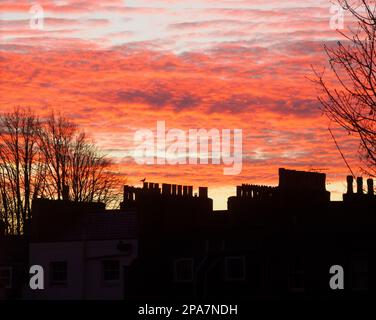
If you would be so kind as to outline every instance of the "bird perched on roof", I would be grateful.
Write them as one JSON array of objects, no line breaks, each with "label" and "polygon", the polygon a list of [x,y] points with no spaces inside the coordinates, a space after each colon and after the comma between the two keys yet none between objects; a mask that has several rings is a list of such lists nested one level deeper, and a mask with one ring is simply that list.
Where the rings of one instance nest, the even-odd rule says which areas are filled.
[{"label": "bird perched on roof", "polygon": [[141,182],[145,182],[146,180],[146,178],[144,178],[139,181]]}]

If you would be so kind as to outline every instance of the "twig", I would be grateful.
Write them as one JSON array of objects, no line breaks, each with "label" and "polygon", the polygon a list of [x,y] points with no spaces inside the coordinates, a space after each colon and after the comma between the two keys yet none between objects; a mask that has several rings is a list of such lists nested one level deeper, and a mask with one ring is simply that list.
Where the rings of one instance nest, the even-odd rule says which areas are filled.
[{"label": "twig", "polygon": [[341,155],[341,156],[350,172],[351,172],[351,174],[355,179],[355,176],[345,157],[340,148],[329,126],[328,129],[335,144],[338,150]]}]

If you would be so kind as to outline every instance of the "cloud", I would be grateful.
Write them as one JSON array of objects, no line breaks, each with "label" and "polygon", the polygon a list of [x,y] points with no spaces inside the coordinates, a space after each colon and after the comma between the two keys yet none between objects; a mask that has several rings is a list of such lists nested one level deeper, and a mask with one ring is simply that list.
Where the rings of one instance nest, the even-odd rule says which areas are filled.
[{"label": "cloud", "polygon": [[[329,28],[329,11],[327,1],[308,0],[303,3],[296,0],[212,1],[193,0],[188,2],[176,1],[115,0],[103,1],[40,1],[45,13],[45,31],[31,30],[28,26],[30,1],[4,1],[0,2],[2,37],[0,48],[0,110],[10,110],[15,106],[28,106],[43,115],[53,109],[64,113],[92,135],[100,146],[116,159],[120,174],[128,175],[131,183],[144,176],[174,183],[192,183],[196,185],[231,186],[245,182],[276,184],[278,166],[305,169],[316,167],[328,168],[329,181],[337,181],[348,173],[327,129],[329,123],[320,113],[316,89],[308,78],[312,73],[311,66],[325,66],[324,44],[333,45],[338,35]],[[160,166],[142,167],[135,164],[130,155],[133,149],[133,133],[142,127],[155,130],[156,120],[164,120],[169,128],[187,130],[191,128],[238,128],[243,130],[244,165],[242,175],[234,177],[223,177],[223,166]],[[336,137],[347,159],[353,166],[357,166],[357,142],[339,129],[333,128]]]}]

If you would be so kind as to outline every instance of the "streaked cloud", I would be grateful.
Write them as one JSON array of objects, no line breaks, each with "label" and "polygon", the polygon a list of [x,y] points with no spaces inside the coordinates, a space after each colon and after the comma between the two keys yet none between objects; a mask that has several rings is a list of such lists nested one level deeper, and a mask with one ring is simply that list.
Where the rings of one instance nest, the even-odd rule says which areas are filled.
[{"label": "streaked cloud", "polygon": [[[129,176],[130,183],[136,183],[140,177],[166,181],[209,185],[217,189],[219,202],[225,191],[242,182],[276,183],[278,167],[305,169],[319,168],[327,170],[330,185],[337,194],[347,172],[327,130],[329,122],[321,115],[316,97],[317,92],[308,78],[312,74],[311,65],[324,66],[323,43],[330,45],[339,35],[329,28],[329,1],[324,0],[242,1],[180,1],[166,0],[54,1],[40,0],[45,14],[45,30],[31,30],[28,25],[31,1],[1,1],[0,6],[1,41],[0,46],[0,103],[2,111],[9,110],[18,105],[27,106],[44,113],[54,109],[65,113],[93,135],[98,144],[117,160],[117,171]],[[161,166],[139,167],[130,157],[133,146],[133,132],[140,128],[155,129],[156,120],[165,120],[169,128],[241,128],[244,133],[244,163],[242,175],[234,177],[223,177],[221,166]],[[340,129],[332,128],[350,162],[357,167],[355,140],[342,134]]]}]

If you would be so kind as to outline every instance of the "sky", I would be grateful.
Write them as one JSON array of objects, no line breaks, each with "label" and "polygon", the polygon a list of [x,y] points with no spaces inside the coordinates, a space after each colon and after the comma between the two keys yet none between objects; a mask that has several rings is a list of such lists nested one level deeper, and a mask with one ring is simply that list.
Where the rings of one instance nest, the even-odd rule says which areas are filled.
[{"label": "sky", "polygon": [[[129,184],[140,185],[139,180],[146,177],[147,181],[208,187],[216,209],[226,209],[227,197],[234,194],[236,185],[244,183],[278,185],[278,167],[327,173],[327,189],[332,192],[332,200],[339,200],[346,188],[345,177],[349,173],[328,131],[330,126],[352,170],[358,172],[357,141],[345,133],[322,114],[317,97],[320,91],[311,80],[313,76],[312,67],[320,71],[327,67],[327,61],[323,48],[324,44],[333,45],[340,36],[330,23],[333,16],[331,0],[193,0],[189,1],[161,0],[51,1],[16,1],[0,0],[0,111],[10,111],[16,106],[29,107],[42,115],[53,110],[63,113],[90,134],[103,151],[116,162],[116,171],[125,176]],[[138,165],[132,156],[135,149],[134,133],[141,129],[156,130],[157,121],[164,121],[167,129],[180,129],[186,132],[191,129],[241,129],[243,134],[243,165],[240,174],[227,176],[223,175],[224,164],[214,165]],[[350,17],[344,16],[345,29]],[[38,20],[43,9],[43,24]]]}]

